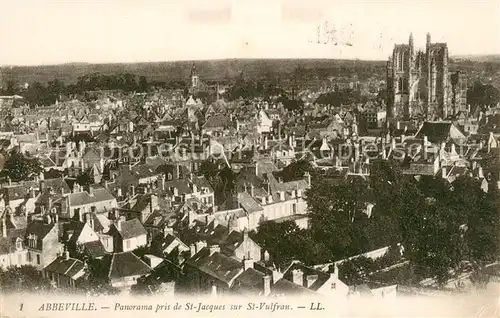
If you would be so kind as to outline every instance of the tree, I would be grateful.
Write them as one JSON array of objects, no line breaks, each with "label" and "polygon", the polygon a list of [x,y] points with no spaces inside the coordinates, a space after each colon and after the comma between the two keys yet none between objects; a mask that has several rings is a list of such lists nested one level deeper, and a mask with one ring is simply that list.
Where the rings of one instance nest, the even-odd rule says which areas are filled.
[{"label": "tree", "polygon": [[39,161],[35,158],[31,158],[27,157],[20,152],[18,148],[12,150],[8,157],[3,169],[0,174],[3,178],[9,178],[11,181],[16,182],[30,180],[39,175],[39,173],[43,170]]},{"label": "tree", "polygon": [[298,260],[310,265],[328,262],[331,258],[328,248],[313,238],[310,231],[299,228],[294,221],[287,221],[278,223],[271,221],[263,221],[260,225],[257,233],[252,235],[259,244],[272,256],[272,260],[277,266],[282,268],[290,264],[291,260]]},{"label": "tree", "polygon": [[332,251],[336,258],[342,258],[358,254],[370,250],[366,243],[370,241],[363,229],[369,221],[365,212],[368,193],[367,183],[355,179],[337,184],[327,179],[323,182],[319,182],[313,183],[311,188],[306,193],[306,199],[309,208],[311,221],[311,228],[316,239],[324,241],[326,246]]},{"label": "tree", "polygon": [[34,267],[28,265],[24,265],[19,267],[10,267],[5,270],[0,267],[0,291],[3,293],[20,292],[24,292],[28,291],[33,292],[44,292],[52,290],[52,286],[49,280],[41,275],[41,272]]},{"label": "tree", "polygon": [[147,92],[149,89],[149,84],[145,76],[140,76],[139,78],[138,87],[138,91],[141,92]]},{"label": "tree", "polygon": [[467,94],[467,103],[475,107],[470,111],[475,111],[476,107],[480,107],[494,105],[500,102],[500,91],[496,88],[490,84],[485,85],[479,82],[475,82],[473,86],[468,89]]}]

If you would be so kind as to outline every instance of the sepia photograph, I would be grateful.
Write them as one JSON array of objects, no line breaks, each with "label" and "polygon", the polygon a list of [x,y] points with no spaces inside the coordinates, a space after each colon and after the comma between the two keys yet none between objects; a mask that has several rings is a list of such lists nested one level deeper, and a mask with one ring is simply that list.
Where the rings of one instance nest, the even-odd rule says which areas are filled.
[{"label": "sepia photograph", "polygon": [[195,315],[393,317],[498,317],[500,304],[500,0],[437,0],[433,1],[251,0],[178,1],[168,0],[30,0],[22,1],[0,0],[0,317],[135,317],[173,314],[188,317]]}]

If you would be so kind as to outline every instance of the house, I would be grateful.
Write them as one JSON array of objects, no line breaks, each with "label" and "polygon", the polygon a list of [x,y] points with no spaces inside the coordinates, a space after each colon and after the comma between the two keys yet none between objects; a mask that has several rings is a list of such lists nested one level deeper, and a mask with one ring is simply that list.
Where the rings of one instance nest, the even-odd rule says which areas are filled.
[{"label": "house", "polygon": [[123,289],[129,289],[131,286],[136,284],[138,279],[150,273],[152,269],[143,261],[132,252],[120,252],[107,255],[103,258],[102,263],[105,270],[107,279],[112,287]]},{"label": "house", "polygon": [[221,253],[219,246],[209,246],[201,246],[197,251],[193,250],[191,256],[184,264],[184,270],[185,274],[183,283],[192,294],[213,294],[222,295],[230,293],[230,289],[236,279],[244,270],[242,262],[233,258],[226,256]]},{"label": "house", "polygon": [[125,221],[121,219],[117,219],[116,222],[111,225],[108,233],[106,234],[113,237],[114,247],[114,252],[125,252],[132,251],[142,246],[146,246],[148,242],[147,239],[147,232],[141,222],[137,219],[133,219]]},{"label": "house", "polygon": [[348,295],[349,291],[349,287],[338,278],[338,269],[336,266],[333,273],[327,273],[307,266],[295,260],[283,273],[283,278],[294,283],[294,284],[302,286],[316,292],[317,293],[326,296],[333,296],[344,297]]},{"label": "house", "polygon": [[151,249],[157,256],[166,258],[167,259],[174,264],[182,264],[189,256],[191,248],[175,235],[173,229],[170,227],[166,227],[163,234],[159,234],[152,239],[151,245]]},{"label": "house", "polygon": [[93,186],[89,187],[88,191],[84,191],[76,185],[74,192],[66,196],[63,200],[63,207],[61,213],[61,217],[68,219],[75,218],[83,222],[83,217],[87,212],[98,213],[110,212],[115,208],[117,208],[117,200],[106,188],[94,188]]},{"label": "house", "polygon": [[85,263],[78,259],[70,258],[68,250],[66,251],[63,256],[59,256],[52,262],[44,268],[43,272],[43,276],[47,278],[53,282],[58,288],[74,288],[82,281],[83,281],[87,273],[86,267]]},{"label": "house", "polygon": [[260,110],[258,114],[257,132],[261,134],[264,133],[268,133],[272,132],[273,124],[273,120],[268,116],[264,110]]},{"label": "house", "polygon": [[25,235],[25,245],[28,251],[28,263],[40,270],[41,270],[57,258],[62,250],[62,245],[59,241],[59,231],[58,218],[57,214],[55,215],[46,214],[42,219],[35,219],[28,223]]},{"label": "house", "polygon": [[233,129],[232,122],[230,118],[222,114],[216,114],[216,115],[209,117],[203,125],[202,130],[203,134],[205,134],[216,137],[228,135]]},{"label": "house", "polygon": [[0,238],[0,269],[5,269],[11,266],[17,266],[26,265],[28,262],[28,258],[27,251],[24,240],[25,233],[25,229],[8,229],[5,214],[2,218],[2,234]]},{"label": "house", "polygon": [[457,144],[460,145],[464,144],[467,138],[460,130],[460,129],[450,122],[435,122],[427,121],[429,122],[424,122],[414,137],[420,139],[425,139],[431,144],[440,146],[444,142],[453,141]]},{"label": "house", "polygon": [[256,261],[260,261],[262,257],[262,251],[260,246],[253,240],[249,236],[247,231],[240,232],[238,231],[231,231],[227,237],[221,242],[221,249],[222,253],[229,256],[233,256],[239,259],[252,259]]}]

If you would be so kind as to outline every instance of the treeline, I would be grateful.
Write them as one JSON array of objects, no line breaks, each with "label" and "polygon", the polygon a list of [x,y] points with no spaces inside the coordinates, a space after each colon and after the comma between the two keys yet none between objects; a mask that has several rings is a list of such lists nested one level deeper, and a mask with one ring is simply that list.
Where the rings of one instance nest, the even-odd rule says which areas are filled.
[{"label": "treeline", "polygon": [[[484,193],[480,181],[470,176],[461,176],[451,183],[439,177],[423,177],[418,180],[401,175],[397,165],[386,162],[377,162],[373,167],[369,180],[355,179],[338,180],[315,177],[315,170],[310,171],[313,175],[313,184],[306,194],[310,220],[310,229],[298,229],[293,222],[276,224],[272,222],[259,228],[255,238],[274,258],[276,265],[283,266],[295,258],[311,265],[333,262],[386,246],[394,246],[400,242],[404,248],[404,256],[411,264],[417,280],[432,277],[442,284],[466,262],[481,266],[494,261],[498,258],[500,249],[498,235],[500,228],[499,214],[500,200],[499,192],[495,185],[496,180],[491,180],[490,190]],[[307,164],[295,165],[298,171],[286,171],[282,177],[286,179],[302,176]]]},{"label": "treeline", "polygon": [[493,86],[488,84],[483,84],[480,82],[475,82],[467,91],[467,102],[471,107],[473,112],[477,107],[482,108],[486,106],[495,105],[500,102],[500,90]]},{"label": "treeline", "polygon": [[112,90],[118,90],[126,93],[131,92],[147,92],[154,88],[185,89],[187,84],[183,81],[163,82],[159,81],[153,82],[149,82],[145,76],[138,77],[131,73],[117,74],[92,73],[78,77],[77,83],[65,85],[65,83],[57,79],[50,81],[45,85],[38,82],[33,83],[26,87],[22,87],[16,82],[12,80],[7,81],[5,86],[0,92],[3,95],[19,95],[23,96],[26,103],[31,106],[48,106],[53,104],[65,96],[84,96],[84,93],[89,91]]},{"label": "treeline", "polygon": [[322,94],[316,99],[315,103],[322,105],[330,105],[335,107],[339,107],[342,105],[349,105],[357,103],[362,103],[367,101],[368,97],[362,95],[360,91],[356,89],[339,89],[337,85],[335,91]]}]

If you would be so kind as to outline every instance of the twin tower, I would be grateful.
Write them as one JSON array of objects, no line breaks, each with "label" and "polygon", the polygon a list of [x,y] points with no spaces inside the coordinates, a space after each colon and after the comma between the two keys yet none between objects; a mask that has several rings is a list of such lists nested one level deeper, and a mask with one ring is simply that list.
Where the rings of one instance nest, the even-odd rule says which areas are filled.
[{"label": "twin tower", "polygon": [[448,48],[446,43],[432,43],[430,33],[427,34],[425,51],[415,51],[413,35],[409,34],[409,44],[396,44],[387,65],[388,118],[406,119],[418,117],[430,120],[437,119],[444,119],[461,111],[466,111],[466,93],[467,87],[465,79],[462,73],[458,72],[450,73],[448,62]]}]

